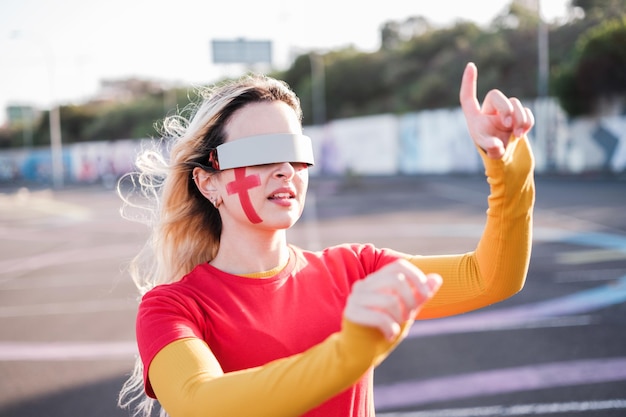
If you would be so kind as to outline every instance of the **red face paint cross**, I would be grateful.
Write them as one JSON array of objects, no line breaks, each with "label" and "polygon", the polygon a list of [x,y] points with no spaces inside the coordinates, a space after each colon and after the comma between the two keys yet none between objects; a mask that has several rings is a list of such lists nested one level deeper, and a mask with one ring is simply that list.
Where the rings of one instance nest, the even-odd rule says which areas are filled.
[{"label": "red face paint cross", "polygon": [[238,194],[242,208],[248,219],[255,224],[262,222],[262,220],[256,212],[253,206],[248,193],[250,189],[261,185],[260,177],[258,174],[246,176],[246,167],[234,168],[235,179],[226,185],[226,190],[229,195]]}]

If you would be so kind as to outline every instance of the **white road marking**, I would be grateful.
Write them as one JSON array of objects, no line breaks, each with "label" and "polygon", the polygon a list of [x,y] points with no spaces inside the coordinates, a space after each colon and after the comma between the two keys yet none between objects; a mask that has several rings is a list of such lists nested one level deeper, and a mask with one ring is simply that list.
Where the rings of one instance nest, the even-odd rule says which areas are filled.
[{"label": "white road marking", "polygon": [[52,192],[30,192],[27,188],[23,188],[13,195],[0,194],[0,212],[13,213],[20,216],[26,213],[35,213],[43,215],[51,215],[74,220],[75,221],[86,221],[92,219],[92,211],[86,206],[58,200],[55,199]]},{"label": "white road marking", "polygon": [[396,409],[402,407],[414,407],[427,404],[444,403],[454,400],[523,392],[528,392],[559,387],[583,386],[593,384],[626,381],[626,357],[585,359],[504,368],[492,369],[461,374],[441,376],[427,379],[416,379],[374,386],[374,393],[376,400],[376,406],[383,410]]},{"label": "white road marking", "polygon": [[55,303],[28,305],[0,306],[0,318],[32,317],[37,316],[62,315],[65,314],[72,315],[77,314],[106,312],[117,311],[131,311],[137,308],[137,302],[127,298],[125,299],[91,300],[84,300],[75,302]]},{"label": "white road marking", "polygon": [[584,264],[605,262],[626,260],[626,253],[624,250],[610,249],[592,249],[590,250],[586,250],[561,252],[556,255],[556,262],[561,264],[576,265]]},{"label": "white road marking", "polygon": [[125,258],[129,260],[139,250],[140,244],[111,244],[111,245],[87,248],[77,248],[60,251],[43,253],[31,256],[15,259],[10,259],[0,260],[0,275],[21,272],[33,271],[53,266],[94,261],[99,260],[119,258]]},{"label": "white road marking", "polygon": [[552,403],[540,403],[522,404],[506,406],[499,405],[482,407],[446,409],[406,412],[376,413],[380,417],[464,417],[515,416],[540,415],[598,411],[605,410],[619,410],[626,409],[626,399],[613,399],[609,400]]},{"label": "white road marking", "polygon": [[137,347],[135,342],[125,341],[118,342],[105,342],[101,343],[95,342],[50,342],[46,343],[42,342],[33,343],[21,342],[0,342],[0,361],[62,361],[83,360],[106,359],[122,359],[133,358],[137,353]]}]

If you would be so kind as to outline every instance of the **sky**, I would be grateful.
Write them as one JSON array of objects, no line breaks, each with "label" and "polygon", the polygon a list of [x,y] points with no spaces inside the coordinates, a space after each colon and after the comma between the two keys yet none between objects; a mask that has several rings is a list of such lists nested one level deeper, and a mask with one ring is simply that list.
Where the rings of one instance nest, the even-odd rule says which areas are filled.
[{"label": "sky", "polygon": [[[299,52],[332,50],[351,45],[365,52],[373,52],[380,47],[379,33],[383,23],[390,20],[401,21],[409,17],[422,15],[436,25],[449,25],[462,18],[485,26],[509,4],[511,0],[436,0],[384,0],[380,2],[368,2],[361,0],[203,0],[0,0],[0,125],[6,120],[4,108],[9,104],[26,104],[47,109],[51,103],[78,104],[97,94],[102,79],[122,79],[134,77],[180,85],[202,85],[242,70],[241,66],[212,63],[211,40],[272,40],[274,67],[282,69],[288,66],[290,57]],[[565,15],[567,0],[543,0],[541,4],[542,14],[549,22]]]}]

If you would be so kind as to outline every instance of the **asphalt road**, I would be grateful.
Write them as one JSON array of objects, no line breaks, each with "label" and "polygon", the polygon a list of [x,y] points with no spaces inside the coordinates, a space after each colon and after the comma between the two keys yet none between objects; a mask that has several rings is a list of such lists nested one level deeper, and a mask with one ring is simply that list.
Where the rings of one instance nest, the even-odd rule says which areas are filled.
[{"label": "asphalt road", "polygon": [[[527,284],[523,291],[509,300],[463,316],[417,323],[409,337],[377,370],[375,388],[378,414],[383,417],[559,416],[626,416],[626,182],[608,178],[538,178],[533,253]],[[59,190],[0,190],[0,417],[110,417],[130,415],[116,407],[116,396],[133,365],[136,291],[124,267],[146,238],[147,228],[120,218],[120,202],[113,190],[93,187]],[[312,250],[343,241],[369,242],[416,254],[456,253],[472,250],[483,227],[488,188],[482,176],[431,176],[312,181],[304,217],[289,233],[291,242]]]}]

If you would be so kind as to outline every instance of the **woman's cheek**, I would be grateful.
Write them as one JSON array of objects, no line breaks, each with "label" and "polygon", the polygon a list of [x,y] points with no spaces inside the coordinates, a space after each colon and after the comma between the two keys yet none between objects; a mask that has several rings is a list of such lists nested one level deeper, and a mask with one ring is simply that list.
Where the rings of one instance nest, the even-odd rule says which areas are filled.
[{"label": "woman's cheek", "polygon": [[250,222],[254,224],[260,223],[263,221],[254,208],[250,195],[250,190],[259,187],[261,184],[261,179],[258,173],[248,174],[245,167],[235,168],[234,171],[235,178],[226,184],[226,190],[229,195],[236,195],[238,198],[244,213]]}]

